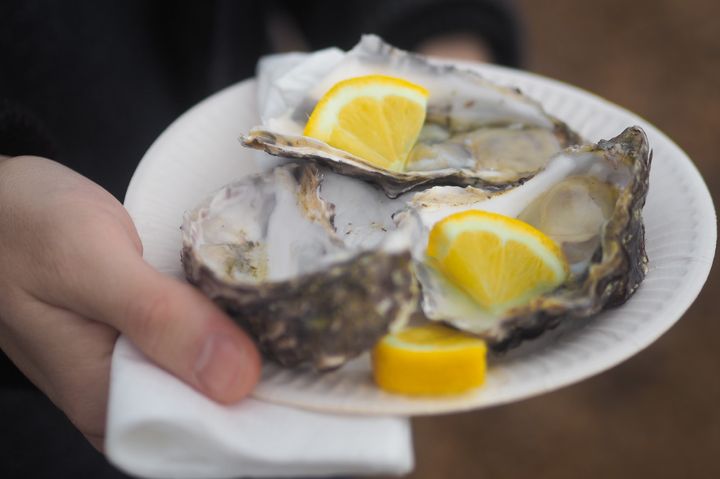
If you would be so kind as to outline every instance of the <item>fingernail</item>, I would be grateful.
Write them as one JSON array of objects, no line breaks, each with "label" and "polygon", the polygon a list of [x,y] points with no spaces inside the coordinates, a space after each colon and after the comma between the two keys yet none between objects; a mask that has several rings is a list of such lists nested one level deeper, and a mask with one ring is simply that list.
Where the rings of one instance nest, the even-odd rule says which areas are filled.
[{"label": "fingernail", "polygon": [[242,373],[247,356],[243,348],[224,334],[213,334],[207,338],[195,366],[195,372],[198,383],[211,398],[221,401],[226,401],[231,399],[235,396],[234,392],[237,388],[237,383],[242,380]]}]

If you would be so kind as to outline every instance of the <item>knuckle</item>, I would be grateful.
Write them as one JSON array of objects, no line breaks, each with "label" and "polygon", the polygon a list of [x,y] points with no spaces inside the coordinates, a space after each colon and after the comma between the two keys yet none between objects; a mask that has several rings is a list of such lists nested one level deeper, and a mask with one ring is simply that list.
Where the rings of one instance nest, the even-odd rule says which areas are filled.
[{"label": "knuckle", "polygon": [[33,167],[39,164],[47,162],[47,159],[41,157],[30,155],[21,155],[13,157],[0,156],[0,170],[5,178],[6,175],[14,174],[19,171],[21,172],[25,170],[29,167]]},{"label": "knuckle", "polygon": [[170,326],[169,321],[170,315],[171,301],[168,295],[162,292],[157,292],[132,302],[126,317],[128,321],[128,333],[137,343],[141,344],[146,348],[154,349],[157,344],[166,334]]}]

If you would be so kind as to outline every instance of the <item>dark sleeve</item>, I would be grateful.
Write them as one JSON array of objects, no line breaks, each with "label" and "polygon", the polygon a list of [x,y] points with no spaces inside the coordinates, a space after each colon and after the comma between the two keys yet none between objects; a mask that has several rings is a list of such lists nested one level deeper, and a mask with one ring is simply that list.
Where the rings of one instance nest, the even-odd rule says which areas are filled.
[{"label": "dark sleeve", "polygon": [[296,19],[312,50],[335,45],[346,49],[357,43],[362,33],[375,33],[391,44],[407,50],[415,49],[420,43],[435,36],[450,33],[473,33],[485,41],[493,53],[495,62],[510,66],[518,66],[520,62],[520,31],[516,11],[511,2],[499,0],[349,0],[342,2],[335,0],[299,1],[285,0],[286,8]]},{"label": "dark sleeve", "polygon": [[33,155],[49,157],[54,156],[55,149],[49,134],[40,122],[28,111],[7,99],[0,98],[0,155],[12,156],[25,155]]}]

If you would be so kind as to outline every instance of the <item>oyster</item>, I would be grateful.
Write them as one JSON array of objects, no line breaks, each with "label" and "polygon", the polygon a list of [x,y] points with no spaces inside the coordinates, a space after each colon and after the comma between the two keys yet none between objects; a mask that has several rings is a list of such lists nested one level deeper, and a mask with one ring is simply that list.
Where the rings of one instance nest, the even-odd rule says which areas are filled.
[{"label": "oyster", "polygon": [[[403,214],[400,221],[414,225],[424,240],[415,247],[415,254],[423,295],[422,307],[428,318],[442,321],[485,338],[495,350],[501,350],[517,345],[524,339],[534,337],[566,319],[590,316],[605,308],[622,304],[635,292],[647,271],[647,258],[644,247],[644,230],[641,213],[647,193],[651,155],[645,133],[638,127],[630,127],[613,139],[596,144],[570,148],[555,156],[544,170],[518,188],[503,192],[489,192],[473,188],[435,187],[414,195],[410,202],[410,210]],[[475,302],[453,285],[424,260],[428,231],[434,223],[450,214],[469,209],[483,210],[520,218],[541,230],[560,244],[570,264],[571,275],[564,285],[521,306],[510,309],[497,316],[482,310]]]},{"label": "oyster", "polygon": [[348,246],[337,234],[333,225],[334,207],[318,195],[322,174],[311,164],[290,164],[230,184],[187,213],[184,219],[182,260],[187,278],[240,322],[256,337],[264,353],[284,366],[295,366],[307,362],[319,370],[335,369],[349,359],[369,349],[382,335],[405,324],[418,307],[419,292],[407,239],[400,230],[378,239],[371,250]]},{"label": "oyster", "polygon": [[[432,62],[420,56],[397,49],[385,43],[378,36],[366,35],[356,47],[346,54],[333,50],[319,52],[298,63],[295,57],[288,72],[278,73],[275,63],[260,69],[259,77],[271,76],[280,96],[287,101],[280,107],[275,104],[265,107],[261,116],[263,123],[240,139],[245,146],[263,150],[273,155],[317,161],[340,173],[361,178],[379,184],[389,197],[395,197],[422,184],[473,185],[488,189],[501,190],[520,184],[542,169],[553,155],[565,147],[579,142],[579,136],[559,120],[545,113],[541,105],[514,89],[493,84],[475,72],[450,65]],[[316,103],[331,86],[344,79],[368,74],[382,74],[404,78],[424,86],[430,92],[426,122],[418,142],[409,157],[403,172],[393,172],[372,165],[358,157],[313,138],[303,136],[304,126]]]}]

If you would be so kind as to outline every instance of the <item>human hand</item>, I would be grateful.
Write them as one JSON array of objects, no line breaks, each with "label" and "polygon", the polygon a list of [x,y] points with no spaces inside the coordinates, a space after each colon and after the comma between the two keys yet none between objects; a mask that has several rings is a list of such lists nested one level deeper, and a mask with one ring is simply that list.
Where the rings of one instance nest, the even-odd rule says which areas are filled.
[{"label": "human hand", "polygon": [[447,58],[483,62],[487,62],[492,61],[492,56],[488,47],[479,36],[468,33],[458,33],[456,34],[446,34],[433,37],[421,43],[417,48],[418,52],[426,55]]},{"label": "human hand", "polygon": [[191,287],[159,273],[141,259],[142,245],[133,224],[123,207],[107,192],[87,179],[55,162],[37,157],[21,157],[6,159],[0,158],[0,323],[0,346],[24,374],[56,404],[95,447],[101,449],[104,433],[111,357],[116,337],[125,333],[150,359],[216,401],[231,404],[247,395],[259,379],[260,356],[252,341],[207,298]]}]

